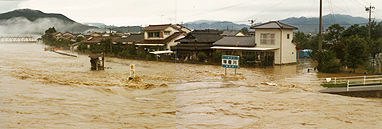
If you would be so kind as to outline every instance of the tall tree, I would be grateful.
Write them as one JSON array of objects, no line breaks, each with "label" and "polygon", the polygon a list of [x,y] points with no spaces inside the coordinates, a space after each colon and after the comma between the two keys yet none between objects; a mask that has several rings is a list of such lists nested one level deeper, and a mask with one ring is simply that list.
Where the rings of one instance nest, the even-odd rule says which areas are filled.
[{"label": "tall tree", "polygon": [[377,56],[377,54],[382,52],[382,38],[377,39],[379,40],[374,40],[370,41],[369,45],[368,43],[369,47],[368,45],[369,49],[369,53],[373,56],[374,59],[376,54]]},{"label": "tall tree", "polygon": [[309,44],[309,40],[307,35],[305,35],[305,33],[299,31],[295,33],[294,36],[293,40],[300,45],[301,48],[310,48],[308,44]]},{"label": "tall tree", "polygon": [[329,31],[328,33],[324,35],[324,40],[325,40],[329,43],[333,45],[334,45],[339,41],[341,40],[341,36],[342,32],[346,29],[344,27],[339,25],[340,24],[334,24],[330,26],[329,26],[327,30],[328,31]]},{"label": "tall tree", "polygon": [[355,24],[349,27],[344,31],[343,30],[342,36],[343,38],[350,37],[356,35],[357,35],[361,38],[365,38],[369,36],[368,32],[368,28],[365,26],[359,26],[359,24]]},{"label": "tall tree", "polygon": [[372,40],[379,40],[377,39],[382,38],[382,23],[381,21],[378,25],[374,20],[371,24],[371,36],[370,36]]},{"label": "tall tree", "polygon": [[360,37],[358,35],[352,36],[344,40],[346,45],[344,49],[345,53],[345,61],[346,65],[350,68],[353,68],[354,73],[355,71],[355,69],[364,64],[367,59],[369,54],[367,50],[367,43],[365,39]]}]

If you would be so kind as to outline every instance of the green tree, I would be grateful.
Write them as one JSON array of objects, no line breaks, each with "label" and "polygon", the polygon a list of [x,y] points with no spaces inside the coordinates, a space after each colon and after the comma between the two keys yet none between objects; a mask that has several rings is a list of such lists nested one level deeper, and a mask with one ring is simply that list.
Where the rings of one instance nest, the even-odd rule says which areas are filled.
[{"label": "green tree", "polygon": [[77,37],[76,42],[80,42],[85,38],[82,37]]},{"label": "green tree", "polygon": [[113,44],[111,39],[102,39],[100,42],[100,47],[103,53],[104,52],[106,54],[112,52],[112,46]]},{"label": "green tree", "polygon": [[213,57],[213,62],[218,63],[222,61],[222,52],[220,51],[215,51],[215,53],[214,51],[212,55]]},{"label": "green tree", "polygon": [[55,42],[58,40],[55,38],[54,39],[53,33],[57,32],[56,31],[54,27],[50,28],[45,31],[45,34],[41,36],[42,41],[46,44],[48,45],[52,45],[56,43]]},{"label": "green tree", "polygon": [[55,28],[56,27],[54,27],[47,29],[45,32],[45,34],[48,34],[52,35],[52,34],[57,32]]},{"label": "green tree", "polygon": [[324,51],[313,52],[315,53],[310,53],[310,56],[319,63],[317,67],[318,71],[325,73],[335,73],[339,71],[341,65],[337,62],[335,57],[336,57],[334,52],[332,51],[326,50],[322,50]]},{"label": "green tree", "polygon": [[344,49],[345,55],[345,61],[346,65],[350,68],[353,68],[354,73],[355,71],[355,69],[364,64],[368,57],[369,53],[367,50],[367,43],[364,38],[362,38],[357,35],[356,36],[352,36],[348,38],[344,41],[346,45]]},{"label": "green tree", "polygon": [[337,59],[340,59],[340,62],[343,64],[345,60],[345,54],[344,49],[346,45],[345,44],[341,39],[340,41],[338,41],[335,45],[331,46],[329,50],[333,51],[335,54]]},{"label": "green tree", "polygon": [[198,53],[197,55],[199,62],[203,62],[207,59],[207,55],[203,52]]},{"label": "green tree", "polygon": [[[320,36],[316,35],[314,36],[310,39],[310,40],[308,44],[308,48],[312,49],[313,51],[317,51],[318,49],[318,37]],[[322,41],[322,48],[324,49],[328,49],[329,47],[326,41]]]},{"label": "green tree", "polygon": [[78,50],[84,52],[86,52],[84,51],[88,49],[87,46],[88,45],[83,44],[79,44],[77,47]]},{"label": "green tree", "polygon": [[344,31],[343,30],[342,37],[345,38],[350,37],[356,35],[357,35],[361,38],[365,38],[368,37],[369,33],[368,35],[368,28],[365,26],[359,26],[359,24],[355,24],[349,27]]},{"label": "green tree", "polygon": [[327,30],[328,31],[330,31],[325,35],[324,36],[324,40],[325,40],[329,43],[334,45],[339,41],[341,40],[341,36],[342,32],[346,29],[344,27],[339,25],[340,24],[334,24],[330,26],[329,26]]},{"label": "green tree", "polygon": [[246,27],[244,27],[240,30],[243,34],[247,35],[249,32],[248,28]]},{"label": "green tree", "polygon": [[295,33],[294,36],[293,40],[297,43],[298,43],[301,48],[310,48],[308,44],[309,44],[309,40],[308,37],[309,39],[308,35],[305,35],[305,33],[299,31]]},{"label": "green tree", "polygon": [[378,25],[374,20],[371,24],[371,29],[372,27],[371,32],[371,39],[375,40],[379,40],[377,39],[382,38],[382,23],[381,21]]}]

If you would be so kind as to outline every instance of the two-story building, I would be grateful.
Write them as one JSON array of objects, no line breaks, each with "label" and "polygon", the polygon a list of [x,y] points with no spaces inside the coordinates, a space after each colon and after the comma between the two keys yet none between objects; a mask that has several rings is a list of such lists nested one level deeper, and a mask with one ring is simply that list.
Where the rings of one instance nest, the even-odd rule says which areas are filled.
[{"label": "two-story building", "polygon": [[144,39],[140,40],[136,45],[139,47],[143,48],[147,51],[151,52],[158,51],[171,51],[171,47],[176,45],[178,43],[174,42],[179,39],[184,37],[189,31],[190,33],[189,29],[186,28],[179,25],[165,24],[161,25],[150,25],[147,27],[143,29],[143,33]]},{"label": "two-story building", "polygon": [[293,37],[293,30],[297,29],[299,28],[277,21],[271,21],[266,23],[253,26],[251,29],[255,29],[255,35],[252,37],[226,37],[214,43],[214,47],[210,48],[221,51],[225,54],[230,55],[236,53],[241,55],[245,55],[256,54],[260,58],[264,56],[274,56],[274,64],[285,64],[296,63],[296,44],[292,43]]}]

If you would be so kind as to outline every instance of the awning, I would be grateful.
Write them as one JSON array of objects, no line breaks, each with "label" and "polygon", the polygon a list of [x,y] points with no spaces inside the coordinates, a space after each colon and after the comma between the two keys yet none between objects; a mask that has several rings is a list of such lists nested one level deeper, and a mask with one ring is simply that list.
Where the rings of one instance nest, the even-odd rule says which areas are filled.
[{"label": "awning", "polygon": [[211,49],[215,49],[230,50],[244,50],[259,51],[268,51],[273,50],[277,50],[280,48],[267,48],[251,47],[228,47],[214,46],[215,47],[211,47]]},{"label": "awning", "polygon": [[148,53],[155,54],[155,55],[162,54],[173,53],[173,51],[153,51],[155,52],[150,52]]},{"label": "awning", "polygon": [[135,44],[138,46],[164,46],[164,44]]}]

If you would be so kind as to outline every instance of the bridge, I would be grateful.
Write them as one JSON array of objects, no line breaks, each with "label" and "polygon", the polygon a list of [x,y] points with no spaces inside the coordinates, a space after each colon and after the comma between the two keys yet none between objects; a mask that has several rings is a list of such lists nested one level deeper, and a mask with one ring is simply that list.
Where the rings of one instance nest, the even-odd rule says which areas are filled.
[{"label": "bridge", "polygon": [[22,35],[18,35],[16,36],[0,36],[0,43],[35,43],[38,41],[32,36]]},{"label": "bridge", "polygon": [[368,76],[361,76],[339,77],[321,78],[317,78],[310,80],[306,79],[302,80],[302,78],[285,78],[286,83],[287,82],[298,83],[321,83],[322,87],[323,86],[328,88],[318,91],[324,93],[336,94],[341,95],[357,97],[365,97],[382,98],[382,75],[370,75]]}]

